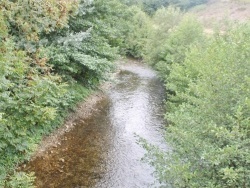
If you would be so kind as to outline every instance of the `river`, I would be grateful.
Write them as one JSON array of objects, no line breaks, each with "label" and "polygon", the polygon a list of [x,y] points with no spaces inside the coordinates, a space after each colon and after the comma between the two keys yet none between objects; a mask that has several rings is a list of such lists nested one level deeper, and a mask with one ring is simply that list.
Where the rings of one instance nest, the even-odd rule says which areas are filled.
[{"label": "river", "polygon": [[153,175],[154,169],[146,163],[141,161],[146,151],[138,144],[138,136],[146,139],[150,142],[159,146],[163,144],[163,128],[164,124],[163,113],[164,113],[163,106],[164,92],[163,85],[159,80],[155,72],[147,66],[136,62],[121,65],[121,70],[111,87],[105,94],[108,96],[98,104],[98,108],[91,116],[86,119],[79,118],[76,122],[75,128],[63,135],[61,144],[42,157],[38,157],[29,163],[26,168],[29,172],[34,171],[36,175],[36,186],[44,188],[83,188],[88,187],[99,188],[136,188],[157,187],[159,184]]}]

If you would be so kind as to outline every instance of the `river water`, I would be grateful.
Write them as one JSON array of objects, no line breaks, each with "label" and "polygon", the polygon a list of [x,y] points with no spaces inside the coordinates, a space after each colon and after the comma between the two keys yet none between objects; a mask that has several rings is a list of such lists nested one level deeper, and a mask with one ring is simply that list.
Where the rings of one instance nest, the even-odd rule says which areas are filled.
[{"label": "river water", "polygon": [[157,187],[159,184],[153,175],[154,169],[140,159],[145,155],[145,151],[138,143],[138,136],[146,139],[151,143],[161,146],[163,142],[163,128],[164,124],[163,115],[163,105],[164,93],[163,86],[152,69],[142,64],[136,63],[129,63],[122,65],[121,70],[111,88],[106,92],[107,98],[99,102],[98,108],[92,116],[87,119],[77,119],[75,128],[63,136],[61,144],[42,157],[38,157],[34,160],[26,167],[27,171],[34,171],[36,175],[36,183],[37,187],[60,188],[83,188],[88,187],[99,188],[136,188]]}]

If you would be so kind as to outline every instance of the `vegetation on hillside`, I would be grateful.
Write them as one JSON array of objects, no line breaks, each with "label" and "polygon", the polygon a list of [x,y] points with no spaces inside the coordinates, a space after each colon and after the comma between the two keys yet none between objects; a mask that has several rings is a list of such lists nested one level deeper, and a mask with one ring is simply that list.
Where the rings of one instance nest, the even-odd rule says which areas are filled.
[{"label": "vegetation on hillside", "polygon": [[170,6],[175,6],[180,8],[183,10],[187,10],[194,6],[206,3],[209,0],[120,0],[123,2],[128,5],[136,5],[142,8],[147,14],[151,15],[155,13],[159,8]]}]

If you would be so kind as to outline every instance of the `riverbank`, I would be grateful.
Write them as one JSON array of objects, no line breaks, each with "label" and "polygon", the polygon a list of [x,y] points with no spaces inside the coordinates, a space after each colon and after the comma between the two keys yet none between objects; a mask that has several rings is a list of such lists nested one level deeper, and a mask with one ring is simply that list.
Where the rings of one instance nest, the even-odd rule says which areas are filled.
[{"label": "riverbank", "polygon": [[[120,69],[119,67],[122,65],[123,60],[119,60],[117,63],[117,67],[115,71],[116,72],[110,73],[110,78],[108,81],[104,81],[93,91],[86,98],[82,98],[82,101],[77,104],[73,111],[68,114],[65,119],[61,126],[53,131],[48,135],[43,137],[42,141],[39,144],[36,150],[33,155],[32,154],[31,160],[33,160],[38,157],[40,157],[47,153],[49,153],[51,148],[55,148],[59,145],[61,144],[61,140],[63,135],[73,129],[76,124],[75,121],[81,117],[82,119],[86,119],[88,118],[95,113],[100,103],[108,97],[105,93],[111,86],[117,74],[119,73]],[[27,165],[23,164],[22,166],[23,168]]]},{"label": "riverbank", "polygon": [[75,125],[75,120],[79,118],[80,117],[87,118],[92,114],[93,114],[97,107],[100,101],[101,102],[106,97],[104,93],[101,91],[95,91],[85,100],[79,104],[77,106],[75,110],[69,114],[62,126],[49,135],[43,138],[43,139],[34,155],[33,155],[31,160],[37,157],[41,157],[44,153],[49,152],[50,148],[54,147],[54,148],[61,144],[61,138],[65,133],[70,131]]},{"label": "riverbank", "polygon": [[[81,84],[75,83],[71,83],[67,86],[68,92],[64,96],[68,99],[67,94],[71,97],[73,96],[68,104],[68,108],[57,109],[58,112],[52,123],[49,123],[45,129],[41,127],[37,127],[35,132],[31,135],[30,134],[29,140],[32,140],[33,145],[33,149],[28,153],[20,153],[20,156],[16,157],[17,162],[9,163],[7,164],[13,166],[7,166],[6,162],[2,163],[5,165],[0,165],[0,178],[2,178],[0,181],[0,186],[7,187],[13,187],[12,183],[18,182],[19,185],[31,187],[34,178],[33,177],[32,173],[23,173],[27,163],[45,155],[51,152],[52,148],[57,148],[61,143],[63,135],[71,130],[75,125],[74,121],[80,117],[85,117],[87,118],[93,114],[97,105],[101,101],[105,98],[104,91],[109,87],[111,83],[113,78],[117,72],[109,74],[109,81],[103,82],[94,88],[96,89],[90,89],[85,87]],[[5,166],[5,171],[9,173],[7,174],[3,172],[1,167]],[[10,178],[6,179],[8,177],[12,177]],[[7,161],[7,155],[6,158]]]},{"label": "riverbank", "polygon": [[159,118],[159,114],[163,113],[162,108],[163,105],[162,100],[164,95],[163,88],[156,75],[156,73],[147,66],[132,60],[125,60],[126,64],[122,62],[119,70],[119,74],[115,75],[115,81],[103,84],[100,90],[78,106],[76,113],[71,115],[64,125],[43,141],[38,151],[29,163],[22,166],[22,170],[29,173],[34,171],[37,178],[35,184],[38,188],[41,187],[104,187],[108,186],[112,187],[129,187],[133,186],[148,187],[154,183],[155,179],[152,175],[153,169],[147,164],[140,161],[146,151],[138,145],[135,134],[147,139],[154,143],[161,143],[161,127],[163,124],[163,116]]},{"label": "riverbank", "polygon": [[63,123],[59,128],[55,130],[50,134],[44,137],[34,153],[34,155],[32,155],[31,160],[33,160],[37,157],[40,157],[44,155],[44,153],[49,153],[49,152],[51,148],[55,148],[59,145],[61,144],[61,140],[63,135],[73,129],[76,124],[75,121],[80,118],[82,119],[86,119],[88,118],[96,112],[98,108],[98,105],[104,101],[108,97],[106,93],[108,89],[112,88],[112,84],[121,70],[123,64],[130,63],[134,62],[134,60],[124,59],[120,59],[114,64],[116,64],[116,68],[114,72],[110,74],[109,79],[110,80],[104,81],[87,97],[82,99],[82,101],[77,104],[73,112],[70,112],[66,117]]}]

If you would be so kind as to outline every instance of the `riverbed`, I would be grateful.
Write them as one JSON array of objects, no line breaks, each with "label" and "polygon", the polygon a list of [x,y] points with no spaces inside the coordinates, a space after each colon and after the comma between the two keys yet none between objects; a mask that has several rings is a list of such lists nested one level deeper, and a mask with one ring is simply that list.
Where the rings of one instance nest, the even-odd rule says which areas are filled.
[{"label": "riverbed", "polygon": [[103,92],[106,97],[99,101],[94,112],[90,116],[77,118],[74,123],[76,125],[70,131],[63,134],[60,143],[48,151],[32,160],[25,168],[28,172],[34,171],[36,175],[36,187],[41,188],[45,187],[52,188],[83,188],[88,187],[99,188],[132,188],[155,187],[160,185],[157,181],[153,174],[154,170],[151,166],[141,160],[146,151],[138,143],[138,138],[141,137],[156,145],[161,146],[163,142],[163,132],[164,122],[163,113],[164,88],[157,75],[150,67],[138,62],[132,61],[120,66],[120,71],[112,83],[111,87]]}]

